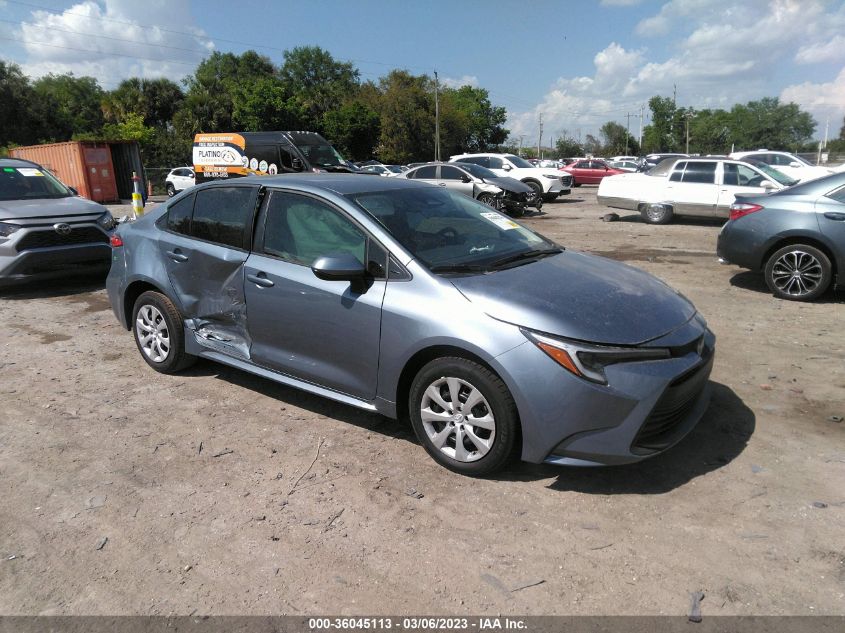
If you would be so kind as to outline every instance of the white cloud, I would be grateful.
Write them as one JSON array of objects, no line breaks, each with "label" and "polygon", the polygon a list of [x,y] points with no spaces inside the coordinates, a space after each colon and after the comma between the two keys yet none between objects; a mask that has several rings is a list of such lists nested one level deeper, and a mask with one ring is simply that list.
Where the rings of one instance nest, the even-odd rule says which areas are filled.
[{"label": "white cloud", "polygon": [[[593,134],[608,119],[627,123],[626,113],[639,114],[640,105],[655,95],[671,96],[676,89],[678,104],[698,108],[728,108],[733,104],[776,94],[782,85],[772,84],[788,63],[815,63],[845,58],[845,37],[839,34],[845,27],[845,3],[832,11],[828,0],[746,0],[741,3],[727,4],[721,0],[669,0],[653,15],[641,21],[635,29],[646,47],[631,51],[614,42],[595,55],[593,76],[560,77],[535,108],[527,112],[510,112],[508,122],[515,135],[536,136],[537,120],[542,112],[545,130],[572,131],[581,128]],[[843,89],[841,76],[829,84],[802,84],[783,91],[806,109],[810,103],[804,99],[820,89],[830,101]],[[663,59],[655,59],[649,48],[657,34],[663,43],[669,42],[669,54]]]},{"label": "white cloud", "polygon": [[187,4],[168,2],[164,0],[146,0],[142,3],[131,0],[106,0],[101,4],[92,0],[85,0],[58,14],[36,9],[30,18],[19,25],[18,37],[23,40],[27,58],[21,65],[25,73],[36,78],[48,73],[73,73],[77,76],[89,75],[97,78],[102,86],[112,88],[124,78],[131,76],[148,77],[167,77],[176,81],[194,70],[195,66],[214,49],[214,43],[198,29],[194,28]]},{"label": "white cloud", "polygon": [[796,62],[803,64],[808,64],[824,62],[845,60],[845,36],[840,35],[836,35],[827,42],[820,42],[801,47],[798,51],[795,57]]},{"label": "white cloud", "polygon": [[458,79],[446,77],[441,79],[441,83],[447,87],[452,88],[458,88],[465,86],[478,87],[479,81],[477,77],[469,75],[464,75]]},{"label": "white cloud", "polygon": [[831,137],[836,137],[845,115],[845,67],[843,67],[836,78],[832,82],[822,83],[815,83],[807,82],[786,87],[780,94],[781,101],[798,103],[806,110],[813,114],[819,125],[817,136],[823,136],[825,121],[829,119],[830,125]]}]

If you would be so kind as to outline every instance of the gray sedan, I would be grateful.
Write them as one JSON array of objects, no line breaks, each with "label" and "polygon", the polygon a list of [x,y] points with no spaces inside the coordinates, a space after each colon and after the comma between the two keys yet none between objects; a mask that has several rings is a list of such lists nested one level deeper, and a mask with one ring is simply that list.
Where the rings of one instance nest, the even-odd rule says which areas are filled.
[{"label": "gray sedan", "polygon": [[504,210],[511,215],[518,217],[523,215],[527,206],[532,206],[539,210],[543,203],[542,197],[536,194],[533,188],[514,178],[500,176],[488,169],[471,163],[444,163],[432,162],[411,169],[400,176],[406,178],[439,185],[458,192],[480,201],[499,210]]},{"label": "gray sedan", "polygon": [[569,251],[475,200],[439,187],[398,178],[364,178],[354,175],[311,174],[247,178],[197,186],[117,231],[107,288],[114,312],[123,326],[132,331],[142,359],[157,372],[174,373],[202,357],[371,412],[410,420],[420,443],[437,462],[458,472],[475,476],[501,469],[514,454],[529,462],[583,465],[632,463],[669,449],[692,429],[709,405],[708,380],[714,357],[714,337],[691,303],[662,282],[640,270],[602,258]]},{"label": "gray sedan", "polygon": [[818,298],[834,283],[842,280],[842,272],[845,268],[845,172],[801,183],[769,195],[755,196],[738,196],[730,211],[730,219],[719,235],[717,250],[721,261],[764,273],[766,283],[775,296],[789,300],[808,301]]}]

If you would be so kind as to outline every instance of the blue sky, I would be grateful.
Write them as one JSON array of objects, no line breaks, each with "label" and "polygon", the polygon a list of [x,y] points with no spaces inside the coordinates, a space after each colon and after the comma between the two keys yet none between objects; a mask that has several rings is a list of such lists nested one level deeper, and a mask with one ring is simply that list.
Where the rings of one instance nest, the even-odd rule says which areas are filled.
[{"label": "blue sky", "polygon": [[[241,52],[252,47],[279,63],[284,49],[300,45],[320,45],[336,57],[355,62],[363,78],[374,80],[396,66],[419,73],[437,71],[447,84],[467,83],[488,89],[494,103],[507,107],[512,134],[536,139],[538,119],[542,114],[546,136],[592,134],[608,119],[626,123],[626,114],[638,115],[643,104],[654,94],[671,96],[676,85],[678,104],[698,108],[727,106],[770,95],[797,102],[816,117],[820,137],[829,118],[832,137],[838,135],[845,112],[845,3],[841,0],[541,0],[418,0],[414,2],[379,0],[234,1],[127,0],[0,0],[0,57],[20,64],[33,77],[53,71],[96,76],[104,87],[113,88],[125,76],[166,76],[177,81],[211,50]],[[635,134],[640,120],[634,115],[630,125]]]}]

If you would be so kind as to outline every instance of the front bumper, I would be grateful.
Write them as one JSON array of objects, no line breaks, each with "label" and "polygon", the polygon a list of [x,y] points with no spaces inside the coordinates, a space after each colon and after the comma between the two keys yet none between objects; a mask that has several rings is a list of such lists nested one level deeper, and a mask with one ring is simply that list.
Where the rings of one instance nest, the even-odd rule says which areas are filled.
[{"label": "front bumper", "polygon": [[96,225],[73,226],[72,231],[66,235],[60,235],[51,228],[26,228],[15,232],[7,239],[0,241],[0,285],[13,285],[29,281],[59,278],[71,275],[97,273],[107,271],[111,262],[110,234]]},{"label": "front bumper", "polygon": [[522,459],[529,462],[582,465],[613,465],[637,462],[667,450],[691,431],[707,410],[710,394],[708,383],[715,352],[715,336],[696,318],[675,331],[648,344],[655,347],[671,347],[674,357],[665,360],[624,363],[607,366],[608,386],[592,383],[570,374],[530,342],[498,357],[509,377],[509,384],[518,407],[522,424],[523,450]]}]

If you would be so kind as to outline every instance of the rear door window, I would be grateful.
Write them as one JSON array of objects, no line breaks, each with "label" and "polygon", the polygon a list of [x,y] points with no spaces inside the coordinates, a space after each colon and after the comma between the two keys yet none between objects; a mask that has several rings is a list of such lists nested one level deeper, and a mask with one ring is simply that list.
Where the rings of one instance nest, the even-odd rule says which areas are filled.
[{"label": "rear door window", "polygon": [[248,249],[247,241],[250,237],[257,187],[242,187],[213,187],[197,192],[190,232],[193,237],[215,243],[240,249]]},{"label": "rear door window", "polygon": [[190,195],[181,199],[174,204],[169,205],[167,217],[167,229],[173,232],[188,235],[190,234],[190,227],[195,195]]},{"label": "rear door window", "polygon": [[683,175],[682,182],[687,183],[710,184],[714,184],[717,162],[707,162],[689,161]]},{"label": "rear door window", "polygon": [[443,165],[441,168],[440,178],[450,180],[461,180],[465,173],[454,167]]},{"label": "rear door window", "polygon": [[436,166],[431,166],[424,166],[417,169],[412,178],[421,179],[436,179]]}]

